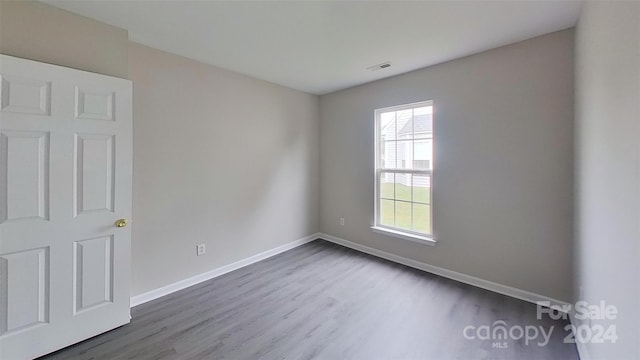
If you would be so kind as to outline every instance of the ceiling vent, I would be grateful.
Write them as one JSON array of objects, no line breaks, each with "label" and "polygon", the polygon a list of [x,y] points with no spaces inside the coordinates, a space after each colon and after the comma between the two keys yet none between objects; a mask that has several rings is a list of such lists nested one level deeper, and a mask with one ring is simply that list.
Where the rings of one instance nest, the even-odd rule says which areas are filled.
[{"label": "ceiling vent", "polygon": [[367,70],[374,71],[382,70],[383,69],[388,68],[391,66],[390,62],[386,62],[372,66],[366,68]]}]

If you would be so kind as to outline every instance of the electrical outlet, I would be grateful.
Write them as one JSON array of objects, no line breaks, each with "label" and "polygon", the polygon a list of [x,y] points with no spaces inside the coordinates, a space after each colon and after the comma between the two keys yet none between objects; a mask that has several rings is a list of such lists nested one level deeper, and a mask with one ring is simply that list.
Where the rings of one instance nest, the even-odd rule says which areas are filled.
[{"label": "electrical outlet", "polygon": [[344,218],[340,218],[340,225],[343,226],[345,225],[345,220]]},{"label": "electrical outlet", "polygon": [[196,247],[197,252],[196,255],[199,256],[204,255],[206,251],[205,246],[205,244],[198,244]]}]

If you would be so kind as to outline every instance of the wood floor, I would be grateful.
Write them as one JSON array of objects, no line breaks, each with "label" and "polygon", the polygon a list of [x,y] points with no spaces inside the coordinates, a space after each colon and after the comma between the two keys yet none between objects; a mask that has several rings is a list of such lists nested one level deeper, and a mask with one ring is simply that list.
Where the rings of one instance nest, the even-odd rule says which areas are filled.
[{"label": "wood floor", "polygon": [[[397,359],[579,359],[575,345],[563,343],[567,322],[544,319],[536,320],[536,305],[480,289],[384,260],[324,241],[318,240],[255,264],[133,308],[132,323],[49,355],[47,359]],[[503,320],[508,330],[515,326],[534,326],[547,332],[553,327],[547,346],[538,346],[545,341],[542,335],[531,341],[511,339],[480,340],[476,330],[485,325],[491,330],[497,320]],[[469,341],[463,333],[466,326],[476,326],[467,330],[467,335],[477,337]],[[513,335],[516,339],[520,333],[513,329]],[[479,336],[487,334],[481,329]]]}]

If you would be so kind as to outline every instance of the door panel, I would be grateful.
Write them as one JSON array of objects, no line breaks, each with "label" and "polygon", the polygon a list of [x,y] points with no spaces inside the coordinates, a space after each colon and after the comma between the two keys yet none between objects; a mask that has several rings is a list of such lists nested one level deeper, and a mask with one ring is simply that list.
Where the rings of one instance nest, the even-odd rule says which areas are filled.
[{"label": "door panel", "polygon": [[45,132],[0,132],[0,149],[2,153],[0,160],[0,177],[6,182],[2,187],[3,199],[7,199],[0,211],[0,222],[31,219],[48,220],[49,208],[48,184],[49,172],[49,134]]},{"label": "door panel", "polygon": [[48,322],[49,300],[48,278],[48,248],[40,248],[11,254],[7,254],[0,257],[0,266],[3,271],[3,276],[0,280],[0,299],[2,310],[2,324],[0,324],[0,335],[22,330]]},{"label": "door panel", "polygon": [[76,87],[76,118],[80,119],[114,121],[113,110],[115,106],[114,101],[114,93],[110,92],[105,89],[101,91],[100,89],[90,90],[89,91]]},{"label": "door panel", "polygon": [[115,228],[116,219],[131,217],[132,115],[131,81],[0,55],[1,98],[0,117],[0,316],[0,359],[27,359],[46,354],[129,322],[130,228]]},{"label": "door panel", "polygon": [[86,212],[104,211],[113,212],[113,208],[115,192],[114,183],[115,165],[114,161],[115,143],[113,135],[76,134],[75,139],[76,146],[74,153],[75,160],[74,177],[74,193],[76,199],[74,212],[76,216]]},{"label": "door panel", "polygon": [[74,257],[74,270],[75,313],[89,309],[93,307],[113,302],[113,258],[112,254],[113,240],[113,236],[104,237],[79,241],[74,243],[75,250]]},{"label": "door panel", "polygon": [[3,76],[2,81],[2,111],[31,114],[46,115],[50,115],[50,91],[51,85],[49,82],[39,81],[34,79],[22,78],[15,78],[11,76]]}]

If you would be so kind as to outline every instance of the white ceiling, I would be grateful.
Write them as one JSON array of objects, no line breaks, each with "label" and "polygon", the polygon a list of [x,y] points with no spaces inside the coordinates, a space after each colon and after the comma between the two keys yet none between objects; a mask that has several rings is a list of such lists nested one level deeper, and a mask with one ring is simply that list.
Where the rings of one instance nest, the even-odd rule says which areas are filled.
[{"label": "white ceiling", "polygon": [[[313,94],[322,94],[421,68],[547,33],[572,27],[576,24],[582,4],[581,0],[495,1],[278,1],[105,1],[87,0],[75,1],[43,0],[49,4],[128,30],[132,41]],[[392,67],[373,72],[365,68],[390,60]]]}]

